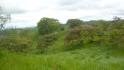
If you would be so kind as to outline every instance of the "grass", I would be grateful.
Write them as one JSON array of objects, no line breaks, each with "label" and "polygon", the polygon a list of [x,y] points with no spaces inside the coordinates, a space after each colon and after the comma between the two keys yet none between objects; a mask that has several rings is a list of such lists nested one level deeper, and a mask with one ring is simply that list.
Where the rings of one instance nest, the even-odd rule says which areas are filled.
[{"label": "grass", "polygon": [[62,52],[51,54],[24,54],[16,53],[4,52],[3,55],[5,55],[1,58],[0,59],[0,70],[124,70],[124,54],[123,50],[119,49],[113,49],[111,50],[107,48],[101,47],[87,47],[89,48],[84,48],[70,51]]}]

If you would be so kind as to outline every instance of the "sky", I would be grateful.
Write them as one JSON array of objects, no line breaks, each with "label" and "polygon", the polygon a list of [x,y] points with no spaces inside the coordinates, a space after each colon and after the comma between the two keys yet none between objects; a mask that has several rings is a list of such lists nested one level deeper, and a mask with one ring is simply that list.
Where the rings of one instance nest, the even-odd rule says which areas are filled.
[{"label": "sky", "polygon": [[11,14],[11,22],[10,22],[5,26],[10,27],[32,27],[37,25],[37,23],[41,18],[46,17],[58,19],[61,23],[66,23],[67,20],[70,19],[76,18],[87,21],[88,20],[96,20],[101,19],[110,20],[114,17],[112,16],[117,16],[123,18],[124,18],[124,0],[0,0],[0,5],[3,9],[4,13]]}]

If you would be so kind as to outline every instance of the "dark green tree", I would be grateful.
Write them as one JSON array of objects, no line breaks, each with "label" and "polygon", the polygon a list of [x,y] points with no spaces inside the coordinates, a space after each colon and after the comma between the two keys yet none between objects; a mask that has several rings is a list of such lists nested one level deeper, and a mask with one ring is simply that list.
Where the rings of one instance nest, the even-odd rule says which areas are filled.
[{"label": "dark green tree", "polygon": [[38,23],[38,27],[37,25],[38,28],[38,31],[40,35],[46,35],[51,33],[56,32],[60,29],[60,23],[57,19],[51,18],[47,18],[46,17],[42,18]]},{"label": "dark green tree", "polygon": [[79,26],[83,23],[83,21],[79,19],[69,19],[66,24],[70,27],[68,28],[73,28]]}]

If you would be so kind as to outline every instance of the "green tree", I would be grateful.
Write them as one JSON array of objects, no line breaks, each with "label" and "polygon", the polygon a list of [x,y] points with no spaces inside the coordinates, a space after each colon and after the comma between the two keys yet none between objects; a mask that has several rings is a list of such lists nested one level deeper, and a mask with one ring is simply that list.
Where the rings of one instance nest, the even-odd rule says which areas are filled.
[{"label": "green tree", "polygon": [[77,26],[79,26],[84,22],[82,20],[78,19],[69,19],[66,24],[70,27],[68,28],[73,28]]},{"label": "green tree", "polygon": [[57,19],[51,18],[47,18],[46,17],[42,18],[38,23],[38,27],[37,25],[38,28],[38,31],[39,35],[37,48],[41,50],[43,53],[48,47],[49,46],[53,44],[53,43],[57,38],[58,31],[62,28],[61,27],[60,23]]},{"label": "green tree", "polygon": [[49,34],[55,32],[57,32],[60,28],[60,23],[57,19],[51,18],[47,18],[46,17],[42,18],[38,23],[38,27],[37,25],[38,28],[38,31],[40,35],[44,35]]}]

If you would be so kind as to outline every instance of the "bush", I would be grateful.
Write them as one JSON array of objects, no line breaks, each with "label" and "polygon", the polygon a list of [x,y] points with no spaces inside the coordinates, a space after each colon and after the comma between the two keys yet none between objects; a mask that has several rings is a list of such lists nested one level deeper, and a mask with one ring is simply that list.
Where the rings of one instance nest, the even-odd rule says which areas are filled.
[{"label": "bush", "polygon": [[9,37],[3,37],[5,38],[1,38],[0,41],[0,48],[2,49],[6,49],[10,51],[21,52],[26,52],[31,48],[31,44],[32,44],[30,40],[28,40],[25,38]]},{"label": "bush", "polygon": [[80,27],[83,41],[85,42],[83,43],[93,43],[94,41],[94,36],[96,36],[97,30],[96,32],[96,27],[95,27],[91,25],[81,25]]},{"label": "bush", "polygon": [[42,36],[39,38],[37,48],[42,50],[46,50],[44,49],[48,48],[48,46],[52,45],[54,42],[55,41],[57,40],[57,33],[53,33],[51,34],[50,34]]},{"label": "bush", "polygon": [[81,33],[81,29],[77,27],[77,28],[70,29],[65,37],[64,42],[65,46],[69,49],[74,49],[74,48],[83,46],[83,42]]},{"label": "bush", "polygon": [[122,31],[117,29],[114,29],[109,32],[110,34],[109,33],[110,37],[109,42],[111,46],[122,47],[123,47],[124,43],[124,42],[123,29]]}]

